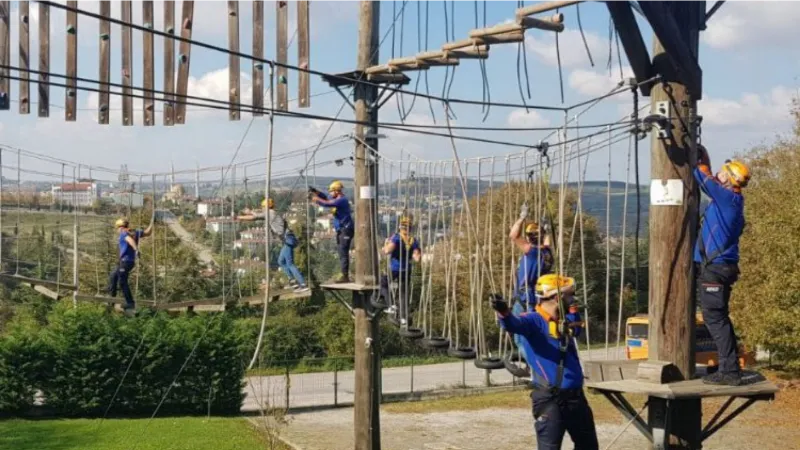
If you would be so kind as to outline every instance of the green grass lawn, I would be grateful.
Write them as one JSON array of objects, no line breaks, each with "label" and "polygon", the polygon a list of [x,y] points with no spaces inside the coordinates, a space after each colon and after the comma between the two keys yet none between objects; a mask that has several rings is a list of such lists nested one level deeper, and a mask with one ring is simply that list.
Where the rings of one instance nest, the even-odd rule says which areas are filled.
[{"label": "green grass lawn", "polygon": [[131,419],[108,419],[104,421],[85,419],[41,420],[0,420],[0,449],[29,450],[257,450],[285,450],[284,447],[269,449],[266,440],[243,418],[217,418],[192,417],[184,418]]}]

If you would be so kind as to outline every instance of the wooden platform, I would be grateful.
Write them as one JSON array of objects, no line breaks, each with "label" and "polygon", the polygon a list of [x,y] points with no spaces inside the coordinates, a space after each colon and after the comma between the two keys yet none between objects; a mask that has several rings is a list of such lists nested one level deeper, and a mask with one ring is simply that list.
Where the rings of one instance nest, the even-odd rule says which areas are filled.
[{"label": "wooden platform", "polygon": [[[80,294],[75,294],[74,298],[78,301],[89,302],[93,303],[110,304],[121,305],[125,303],[125,299],[122,297],[96,296]],[[146,306],[150,307],[155,305],[155,302],[152,300],[135,300],[136,306]]]},{"label": "wooden platform", "polygon": [[633,379],[627,380],[592,382],[587,382],[585,387],[601,391],[608,391],[621,393],[640,394],[665,399],[680,399],[718,397],[772,397],[779,390],[773,382],[763,381],[752,384],[739,386],[720,386],[704,384],[702,379],[698,379],[662,384],[651,383]]},{"label": "wooden platform", "polygon": [[321,75],[322,79],[332,87],[350,86],[355,84],[359,81],[368,81],[372,83],[406,85],[411,81],[409,77],[401,73],[393,74],[367,74],[363,71],[359,70],[329,75]]},{"label": "wooden platform", "polygon": [[67,283],[59,283],[55,281],[43,280],[27,277],[21,275],[11,274],[3,271],[0,275],[0,280],[10,281],[28,284],[38,286],[43,286],[50,289],[75,291],[77,289],[74,285]]},{"label": "wooden platform", "polygon": [[320,285],[323,289],[345,291],[356,291],[360,292],[369,291],[375,291],[380,290],[380,285],[368,285],[353,283],[325,283]]},{"label": "wooden platform", "polygon": [[[190,300],[180,302],[168,303],[164,303],[157,305],[157,309],[174,311],[191,308],[195,311],[224,311],[226,304],[235,304],[253,306],[258,306],[264,303],[264,294],[258,294],[256,295],[239,298],[232,296],[224,298],[220,297],[206,299]],[[304,292],[296,292],[290,289],[273,290],[269,293],[272,301],[297,299],[310,297],[313,291],[309,290]]]}]

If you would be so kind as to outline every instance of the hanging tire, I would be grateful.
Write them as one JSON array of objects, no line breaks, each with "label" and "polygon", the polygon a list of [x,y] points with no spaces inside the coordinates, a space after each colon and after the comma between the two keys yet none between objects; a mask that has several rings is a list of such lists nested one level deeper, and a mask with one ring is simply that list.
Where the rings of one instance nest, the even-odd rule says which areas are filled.
[{"label": "hanging tire", "polygon": [[423,347],[434,349],[442,349],[450,347],[450,340],[443,337],[430,337],[422,340],[421,343]]},{"label": "hanging tire", "polygon": [[483,369],[487,369],[491,370],[505,368],[504,362],[501,358],[495,357],[486,357],[484,358],[478,358],[474,360],[474,364],[476,368]]},{"label": "hanging tire", "polygon": [[418,328],[409,327],[407,328],[401,328],[399,331],[400,336],[404,338],[411,339],[420,339],[424,337],[424,332]]},{"label": "hanging tire", "polygon": [[476,352],[474,348],[470,347],[462,347],[454,348],[452,347],[448,349],[448,355],[455,358],[466,360],[475,359],[476,357]]},{"label": "hanging tire", "polygon": [[370,303],[373,308],[380,310],[384,310],[388,308],[389,306],[383,299],[379,294],[375,293],[370,297]]},{"label": "hanging tire", "polygon": [[505,359],[506,359],[512,362],[524,362],[524,358],[522,358],[518,350],[513,350],[513,351],[509,353]]},{"label": "hanging tire", "polygon": [[518,378],[529,378],[531,375],[529,366],[521,366],[509,359],[503,361],[505,369],[514,376]]}]

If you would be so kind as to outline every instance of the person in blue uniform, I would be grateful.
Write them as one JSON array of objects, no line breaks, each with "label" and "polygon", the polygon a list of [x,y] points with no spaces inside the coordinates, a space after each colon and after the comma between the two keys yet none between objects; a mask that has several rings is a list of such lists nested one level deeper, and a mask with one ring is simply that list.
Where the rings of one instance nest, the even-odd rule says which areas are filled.
[{"label": "person in blue uniform", "polygon": [[743,189],[750,182],[750,172],[746,165],[739,161],[726,161],[716,175],[711,172],[709,155],[703,146],[698,146],[698,161],[693,173],[701,191],[711,199],[703,215],[701,228],[694,250],[698,294],[705,324],[713,338],[719,353],[719,370],[704,377],[704,383],[739,386],[742,380],[737,353],[738,345],[729,313],[729,304],[732,288],[739,276],[739,240],[745,226]]},{"label": "person in blue uniform", "polygon": [[570,324],[560,317],[561,310],[571,299],[575,290],[574,279],[549,273],[539,278],[535,287],[538,303],[532,312],[525,313],[518,317],[511,313],[508,304],[500,295],[494,294],[490,297],[490,305],[497,313],[500,325],[509,332],[522,337],[525,356],[531,368],[532,397],[532,409],[538,450],[561,450],[565,432],[569,434],[577,450],[598,450],[598,442],[592,411],[583,392],[583,373]]},{"label": "person in blue uniform", "polygon": [[344,196],[343,189],[343,184],[338,180],[331,183],[329,187],[329,194],[327,195],[313,188],[310,189],[311,199],[317,204],[323,207],[332,209],[333,217],[333,225],[336,232],[337,246],[341,272],[334,282],[339,283],[347,283],[350,281],[349,276],[349,254],[354,233],[354,224],[348,199]]},{"label": "person in blue uniform", "polygon": [[550,247],[551,241],[549,234],[549,227],[547,223],[542,224],[541,231],[544,235],[544,239],[540,239],[540,226],[536,223],[529,223],[523,228],[528,215],[528,206],[524,203],[521,209],[519,219],[511,226],[509,237],[522,253],[519,263],[517,272],[516,295],[526,310],[530,310],[535,304],[534,288],[539,277],[551,273],[553,264],[553,254]]},{"label": "person in blue uniform", "polygon": [[135,302],[129,286],[129,275],[135,266],[139,242],[141,238],[150,236],[152,232],[153,222],[145,230],[135,229],[130,229],[128,219],[120,218],[115,223],[115,227],[118,232],[118,248],[119,250],[117,264],[114,270],[110,275],[108,292],[111,297],[116,297],[118,286],[122,291],[125,301],[123,308],[126,314],[129,315],[133,313],[135,309]]},{"label": "person in blue uniform", "polygon": [[[401,327],[406,327],[410,325],[409,321],[411,285],[412,261],[417,262],[421,261],[421,251],[418,240],[411,235],[412,217],[404,216],[400,218],[399,231],[386,240],[382,249],[383,253],[390,256],[390,267],[391,281],[398,284],[397,315],[398,321]],[[384,295],[389,294],[384,291]]]}]

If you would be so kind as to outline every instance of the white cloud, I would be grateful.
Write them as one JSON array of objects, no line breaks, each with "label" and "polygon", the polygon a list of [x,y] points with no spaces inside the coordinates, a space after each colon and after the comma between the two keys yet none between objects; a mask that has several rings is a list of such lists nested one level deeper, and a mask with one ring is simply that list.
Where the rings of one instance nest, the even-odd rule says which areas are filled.
[{"label": "white cloud", "polygon": [[[566,68],[585,67],[591,66],[580,32],[576,30],[567,29],[559,34],[559,48],[562,67]],[[557,66],[558,60],[555,43],[555,39],[552,32],[528,32],[526,36],[526,47],[530,53],[547,65]],[[608,52],[608,43],[595,34],[587,31],[585,35],[587,44],[596,65],[606,61]]]},{"label": "white cloud", "polygon": [[770,47],[780,46],[794,46],[800,36],[800,29],[797,25],[797,19],[800,15],[800,2],[758,2],[742,1],[740,2],[728,2],[709,20],[707,29],[700,35],[704,43],[715,49],[740,49],[744,46],[753,47],[769,43]]},{"label": "white cloud", "polygon": [[[619,69],[613,69],[610,78],[607,73],[590,70],[580,69],[576,69],[569,74],[568,83],[571,88],[584,95],[593,97],[605,95],[618,86],[619,80]],[[623,66],[623,75],[625,78],[634,77],[633,72],[629,66]]]},{"label": "white cloud", "polygon": [[509,126],[516,127],[543,127],[550,124],[549,120],[541,115],[538,111],[532,110],[517,109],[508,114],[506,121]]},{"label": "white cloud", "polygon": [[774,131],[776,126],[785,125],[791,121],[790,109],[792,100],[797,94],[795,90],[782,86],[776,86],[766,94],[744,93],[739,100],[707,98],[698,103],[698,111],[703,117],[703,125],[734,128],[738,130],[745,128]]}]

